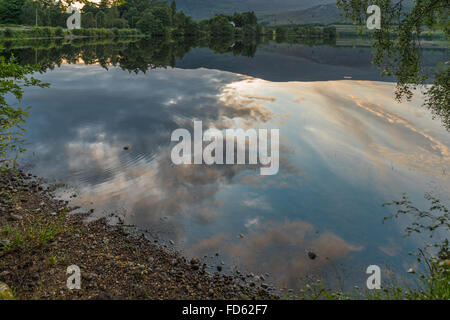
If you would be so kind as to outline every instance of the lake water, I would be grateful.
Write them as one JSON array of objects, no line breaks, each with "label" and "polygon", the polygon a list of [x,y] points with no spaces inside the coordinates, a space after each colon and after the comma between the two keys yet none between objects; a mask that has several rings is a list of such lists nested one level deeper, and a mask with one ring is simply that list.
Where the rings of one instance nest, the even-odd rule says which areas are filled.
[{"label": "lake water", "polygon": [[[422,107],[423,97],[418,91],[410,102],[394,102],[395,83],[379,76],[379,71],[370,64],[370,49],[364,47],[314,46],[267,43],[252,49],[250,54],[217,53],[207,48],[188,49],[184,47],[155,49],[146,40],[137,42],[102,45],[65,45],[54,48],[19,47],[13,50],[22,62],[41,62],[48,68],[39,78],[52,85],[49,89],[27,88],[23,103],[32,107],[26,126],[27,151],[20,163],[30,166],[35,174],[71,185],[78,195],[71,203],[88,209],[95,208],[95,217],[107,216],[113,212],[124,218],[125,222],[149,231],[147,235],[171,246],[171,242],[188,257],[204,257],[211,269],[224,262],[224,272],[230,272],[235,266],[256,274],[270,273],[268,280],[280,287],[297,288],[302,278],[313,276],[345,280],[345,286],[365,287],[366,267],[375,264],[382,268],[384,277],[395,276],[409,280],[406,270],[416,265],[408,253],[423,244],[423,238],[402,238],[403,230],[409,220],[399,219],[382,224],[382,218],[393,213],[394,208],[382,207],[383,203],[399,200],[405,192],[416,206],[429,208],[423,194],[431,192],[448,204],[450,200],[450,134]],[[173,165],[170,158],[172,132],[178,128],[192,129],[193,120],[202,120],[204,128],[275,128],[280,130],[280,170],[276,176],[260,176],[258,168],[244,165]],[[430,65],[448,58],[448,50],[435,49],[426,51],[425,63]],[[308,258],[308,250],[318,255],[314,261]]]}]

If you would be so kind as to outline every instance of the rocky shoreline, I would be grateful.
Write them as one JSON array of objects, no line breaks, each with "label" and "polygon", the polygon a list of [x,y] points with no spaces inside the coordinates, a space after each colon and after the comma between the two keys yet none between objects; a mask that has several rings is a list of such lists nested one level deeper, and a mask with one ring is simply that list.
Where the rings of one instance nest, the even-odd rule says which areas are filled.
[{"label": "rocky shoreline", "polygon": [[[0,172],[0,298],[25,299],[216,299],[277,299],[275,295],[254,282],[247,283],[238,275],[226,275],[219,272],[211,273],[205,270],[206,264],[195,258],[189,261],[176,252],[170,252],[146,238],[141,234],[131,232],[121,224],[111,226],[104,218],[87,223],[86,218],[90,213],[71,213],[77,208],[71,208],[68,202],[56,199],[50,188],[45,187],[38,178],[21,170],[8,169]],[[68,279],[67,266],[77,265],[81,272],[81,289],[68,289],[66,284]]]}]

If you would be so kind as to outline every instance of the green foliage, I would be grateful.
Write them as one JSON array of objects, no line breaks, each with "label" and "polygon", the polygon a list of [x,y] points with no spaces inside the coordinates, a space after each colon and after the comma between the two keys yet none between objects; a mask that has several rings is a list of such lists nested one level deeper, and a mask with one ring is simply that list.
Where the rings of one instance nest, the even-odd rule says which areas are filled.
[{"label": "green foliage", "polygon": [[386,206],[390,206],[394,205],[401,208],[394,215],[384,218],[384,221],[399,217],[401,215],[412,215],[415,219],[413,223],[405,229],[406,233],[408,236],[414,233],[420,233],[424,231],[430,232],[430,237],[433,237],[433,232],[436,230],[443,230],[447,232],[450,231],[450,215],[449,211],[445,206],[441,204],[441,201],[430,194],[426,194],[425,199],[431,202],[432,205],[429,210],[421,210],[412,205],[412,203],[405,194],[400,201],[396,201],[389,203],[383,205]]},{"label": "green foliage", "polygon": [[[400,200],[385,204],[382,206],[396,206],[398,209],[396,213],[388,217],[384,218],[383,222],[406,215],[413,219],[411,225],[407,226],[405,237],[414,234],[424,234],[431,239],[441,239],[439,240],[432,240],[423,247],[419,249],[416,255],[418,263],[424,267],[425,271],[416,273],[414,282],[404,283],[394,279],[388,280],[383,280],[383,284],[380,290],[370,290],[357,287],[346,291],[328,286],[320,279],[303,279],[304,285],[294,294],[297,299],[318,300],[346,300],[353,299],[376,300],[450,300],[450,258],[449,243],[447,238],[450,230],[450,217],[449,210],[442,204],[440,200],[426,193],[425,197],[430,203],[430,208],[426,210],[417,209],[405,195]],[[293,297],[282,295],[282,299],[288,299]]]},{"label": "green foliage", "polygon": [[176,2],[177,1],[173,0],[170,7],[171,11],[171,17],[173,18],[177,12],[177,7]]},{"label": "green foliage", "polygon": [[450,299],[450,250],[448,236],[450,229],[450,213],[448,208],[438,199],[430,194],[426,194],[424,198],[430,202],[430,208],[427,210],[422,210],[414,206],[405,194],[401,200],[385,204],[385,206],[395,206],[399,208],[396,213],[384,219],[384,221],[399,217],[404,215],[412,217],[413,221],[405,230],[407,236],[414,234],[424,234],[430,239],[423,248],[419,249],[416,255],[418,263],[424,265],[426,271],[420,275],[419,288],[409,293],[413,293],[415,299]]},{"label": "green foliage", "polygon": [[82,27],[85,28],[93,28],[97,27],[94,15],[92,12],[87,12],[89,13],[82,14],[81,19]]},{"label": "green foliage", "polygon": [[41,0],[37,1],[29,0],[25,0],[18,17],[20,17],[20,23],[25,25],[42,26],[51,26],[55,27],[59,26],[64,27],[68,16],[65,12],[64,8],[60,2],[53,0],[49,0],[45,1]]},{"label": "green foliage", "polygon": [[230,21],[232,21],[235,25],[235,27],[241,28],[245,26],[255,26],[257,23],[257,18],[254,12],[246,12],[242,13],[234,13],[234,15],[230,16]]},{"label": "green foliage", "polygon": [[129,22],[125,19],[118,18],[113,20],[113,25],[112,23],[113,28],[127,28],[129,27],[128,23]]},{"label": "green foliage", "polygon": [[104,12],[102,11],[98,11],[95,16],[97,24],[97,28],[102,28],[106,27],[106,16]]},{"label": "green foliage", "polygon": [[3,35],[7,38],[13,38],[15,33],[13,29],[9,29],[9,28],[5,30],[4,31]]},{"label": "green foliage", "polygon": [[172,24],[172,12],[170,7],[156,7],[152,9],[151,10],[151,11],[154,17],[158,20],[165,26],[171,26]]},{"label": "green foliage", "polygon": [[[364,0],[337,0],[337,5],[344,10],[346,16],[361,26],[362,33],[368,16],[366,12],[368,6],[374,4],[380,7],[382,16],[381,29],[369,34],[374,38],[375,55],[373,62],[382,70],[382,74],[395,77],[397,81],[396,99],[400,101],[404,99],[410,100],[413,95],[413,90],[419,87],[424,87],[426,96],[424,105],[431,110],[434,115],[441,118],[445,127],[450,131],[450,124],[449,120],[450,108],[449,98],[450,92],[450,67],[446,61],[430,70],[425,69],[422,65],[422,58],[420,48],[420,35],[425,31],[442,31],[448,42],[450,34],[449,4],[447,0],[417,0],[411,1],[411,7],[406,6],[402,0],[378,0],[374,1]],[[433,78],[431,85],[426,85],[429,78]]]},{"label": "green foliage", "polygon": [[2,250],[7,251],[18,249],[21,250],[39,248],[48,246],[56,237],[64,231],[61,218],[56,219],[58,220],[48,222],[42,221],[39,219],[32,224],[30,224],[25,227],[9,224],[7,224],[0,229],[0,234],[8,240],[7,244],[2,246]]},{"label": "green foliage", "polygon": [[333,39],[337,37],[337,30],[335,26],[328,26],[323,28],[323,34],[328,38]]},{"label": "green foliage", "polygon": [[277,42],[284,41],[287,35],[288,31],[287,27],[279,26],[275,29],[276,40],[279,41]]},{"label": "green foliage", "polygon": [[57,27],[54,31],[55,36],[60,37],[64,37],[65,33],[64,35],[64,29],[61,27]]},{"label": "green foliage", "polygon": [[22,66],[17,63],[13,56],[9,58],[0,55],[0,164],[5,165],[13,162],[18,153],[25,151],[21,146],[22,140],[21,136],[25,130],[20,126],[25,122],[25,117],[29,116],[25,108],[9,104],[6,97],[9,93],[19,102],[23,95],[23,87],[35,86],[44,87],[49,86],[29,75],[39,69],[38,66],[32,66],[28,65]]},{"label": "green foliage", "polygon": [[118,9],[116,8],[118,7],[113,7],[105,10],[105,27],[112,28],[114,27],[115,20],[120,18],[120,14]]},{"label": "green foliage", "polygon": [[[172,35],[178,37],[222,37],[231,38],[235,36],[243,37],[250,40],[263,34],[263,28],[257,24],[257,19],[254,12],[235,13],[231,15],[220,15],[198,23],[181,11],[177,11],[176,1],[149,0],[131,0],[123,1],[103,0],[99,2],[83,1],[84,5],[82,9],[81,24],[84,29],[100,28],[117,29],[136,27],[145,34],[155,37],[167,36]],[[55,0],[15,0],[8,2],[4,0],[0,0],[0,14],[3,7],[8,9],[3,10],[4,14],[15,17],[13,23],[39,27],[66,27],[66,21],[69,15],[65,11],[68,5],[72,4],[76,1],[67,0],[62,2]],[[30,36],[48,37],[48,33],[40,29],[33,32],[26,30],[17,33],[13,30],[8,30],[3,36],[9,38],[24,38]],[[96,31],[71,31],[73,35],[98,36]],[[18,7],[14,2],[22,3]],[[117,35],[117,31],[108,34]],[[16,14],[11,14],[14,10],[16,10]],[[57,36],[61,36],[60,29]],[[46,31],[54,31],[52,28]]]},{"label": "green foliage", "polygon": [[[0,32],[0,37],[11,39],[28,39],[41,38],[64,37],[67,33],[67,35],[71,35],[87,37],[101,38],[105,37],[128,36],[133,36],[140,35],[139,31],[135,29],[124,29],[120,32],[117,32],[116,28],[112,28],[107,29],[103,28],[85,28],[69,30],[58,27],[54,28],[50,27],[34,27],[34,28],[22,30],[5,29],[4,32]],[[120,21],[119,26],[123,26],[122,21]]]},{"label": "green foliage", "polygon": [[426,96],[425,104],[431,111],[434,117],[437,117],[441,119],[445,127],[450,131],[450,79],[449,72],[450,74],[449,62],[447,61],[445,67],[440,67],[434,71],[433,84],[428,88]]},{"label": "green foliage", "polygon": [[0,21],[5,24],[20,24],[20,18],[21,10],[24,4],[24,0],[0,0]]},{"label": "green foliage", "polygon": [[157,30],[161,27],[160,22],[158,23],[153,15],[152,11],[150,10],[146,10],[142,16],[138,21],[136,24],[137,28],[145,34],[150,35],[151,35],[155,32],[160,32]]},{"label": "green foliage", "polygon": [[222,36],[228,37],[233,35],[234,31],[234,28],[230,22],[227,16],[223,15],[218,15],[208,21],[209,29],[211,36],[215,37]]}]

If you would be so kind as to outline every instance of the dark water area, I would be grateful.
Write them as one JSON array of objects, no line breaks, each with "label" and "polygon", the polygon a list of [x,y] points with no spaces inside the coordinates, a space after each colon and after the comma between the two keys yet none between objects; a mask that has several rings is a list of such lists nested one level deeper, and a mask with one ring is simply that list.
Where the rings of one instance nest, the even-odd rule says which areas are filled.
[{"label": "dark water area", "polygon": [[[403,238],[403,229],[410,221],[401,218],[382,225],[383,217],[390,215],[393,209],[381,205],[407,194],[416,205],[427,208],[424,193],[432,192],[447,204],[450,199],[450,135],[422,105],[424,96],[418,91],[410,102],[394,102],[395,82],[379,76],[379,71],[371,65],[371,48],[320,44],[315,45],[268,43],[169,43],[135,39],[98,43],[86,41],[66,43],[50,42],[8,43],[4,46],[23,63],[41,63],[44,71],[36,77],[52,85],[49,89],[27,88],[22,104],[32,106],[26,125],[27,152],[19,160],[36,174],[72,186],[78,196],[71,199],[72,204],[95,209],[95,217],[107,216],[113,211],[127,222],[149,231],[148,235],[170,246],[171,242],[188,257],[206,257],[212,269],[220,263],[227,273],[236,267],[257,274],[271,274],[267,280],[281,287],[296,288],[303,277],[319,276],[331,279],[345,279],[345,286],[365,287],[366,267],[375,264],[382,268],[384,277],[396,276],[408,281],[406,270],[414,266],[415,260],[407,254],[424,244],[422,238]],[[178,128],[192,129],[193,120],[201,120],[204,128],[270,128],[280,130],[280,169],[278,175],[262,176],[257,168],[246,165],[174,165],[171,160],[171,133]],[[424,63],[431,66],[448,58],[447,49],[424,49]],[[318,254],[314,261],[307,256],[310,250]]]}]

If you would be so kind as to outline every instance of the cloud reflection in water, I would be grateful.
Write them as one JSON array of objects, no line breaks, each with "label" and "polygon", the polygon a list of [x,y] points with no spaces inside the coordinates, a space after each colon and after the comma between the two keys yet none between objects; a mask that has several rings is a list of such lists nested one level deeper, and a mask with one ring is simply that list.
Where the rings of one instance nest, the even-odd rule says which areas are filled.
[{"label": "cloud reflection in water", "polygon": [[[76,186],[80,194],[73,203],[89,206],[93,203],[99,216],[111,211],[121,211],[128,221],[172,240],[195,255],[219,250],[232,261],[262,272],[274,274],[280,283],[292,286],[298,278],[357,252],[367,255],[367,261],[393,255],[392,250],[386,254],[386,242],[401,238],[399,231],[388,239],[380,220],[387,213],[380,208],[380,204],[393,199],[403,192],[409,192],[414,196],[422,196],[431,181],[439,185],[442,192],[450,194],[448,177],[443,172],[450,174],[449,135],[420,106],[420,95],[410,103],[396,104],[393,99],[393,84],[360,81],[298,82],[271,82],[214,70],[154,70],[147,74],[131,75],[116,68],[106,71],[97,66],[79,66],[69,65],[43,75],[44,80],[55,85],[45,93],[31,89],[24,102],[33,105],[32,116],[28,124],[28,161],[35,164],[34,171],[39,175],[56,178]],[[280,128],[280,173],[273,177],[261,177],[257,166],[174,166],[170,160],[170,133],[180,127],[192,129],[192,119],[202,120],[206,127]],[[308,260],[304,251],[312,247],[320,257],[313,263]],[[123,151],[124,145],[132,145],[131,151]],[[246,234],[244,239],[236,238],[239,233]]]}]

